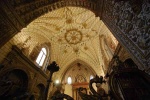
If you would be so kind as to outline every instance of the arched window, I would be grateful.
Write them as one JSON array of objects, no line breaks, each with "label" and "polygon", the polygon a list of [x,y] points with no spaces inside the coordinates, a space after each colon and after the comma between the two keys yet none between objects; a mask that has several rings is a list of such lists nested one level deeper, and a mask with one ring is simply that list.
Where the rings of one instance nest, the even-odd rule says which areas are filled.
[{"label": "arched window", "polygon": [[40,66],[42,66],[44,62],[46,57],[46,53],[47,53],[45,48],[42,48],[36,60],[36,63]]},{"label": "arched window", "polygon": [[72,81],[71,77],[68,77],[67,82],[69,84],[73,83],[72,82]]}]

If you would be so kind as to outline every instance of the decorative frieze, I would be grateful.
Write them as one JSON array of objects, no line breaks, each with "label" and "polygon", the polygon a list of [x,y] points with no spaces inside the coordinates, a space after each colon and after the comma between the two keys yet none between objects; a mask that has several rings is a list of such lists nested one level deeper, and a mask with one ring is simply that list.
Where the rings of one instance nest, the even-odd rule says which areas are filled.
[{"label": "decorative frieze", "polygon": [[150,61],[149,59],[150,57],[150,34],[149,36],[150,29],[150,22],[149,24],[150,16],[150,2],[149,4],[148,0],[143,0],[142,4],[136,3],[134,3],[128,0],[127,1],[123,1],[121,0],[116,2],[115,0],[105,0],[103,16],[102,14],[102,20],[107,24],[109,28],[121,44],[131,53],[133,57],[136,62],[140,67],[140,69],[144,69],[150,66],[148,62]]},{"label": "decorative frieze", "polygon": [[[49,11],[50,11],[66,6],[75,6],[84,7],[90,10],[95,11],[96,7],[96,4],[93,2],[87,0],[87,1],[76,0],[72,1],[66,0],[59,0],[58,2],[56,1],[52,3],[50,1],[44,0],[40,0],[33,3],[32,1],[29,3],[25,3],[23,6],[22,2],[21,4],[22,0],[18,0],[19,1],[21,2],[16,4],[17,6],[14,5],[14,3],[11,3],[15,10],[18,15],[21,16],[22,21],[27,25],[29,23],[33,20],[42,15],[48,12]],[[17,1],[17,0],[14,0],[15,4]]]},{"label": "decorative frieze", "polygon": [[[1,12],[0,17],[0,48],[4,42],[5,43],[8,39],[9,38],[13,37],[11,36],[18,32],[18,30],[16,28],[8,19],[4,14],[4,13],[0,8],[0,14]],[[3,12],[3,16],[2,14]]]}]

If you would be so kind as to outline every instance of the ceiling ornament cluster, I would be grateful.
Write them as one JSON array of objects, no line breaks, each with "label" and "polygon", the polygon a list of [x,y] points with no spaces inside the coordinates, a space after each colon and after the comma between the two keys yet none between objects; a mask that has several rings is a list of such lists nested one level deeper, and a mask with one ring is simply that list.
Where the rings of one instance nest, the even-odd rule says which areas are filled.
[{"label": "ceiling ornament cluster", "polygon": [[[64,72],[69,65],[73,62],[77,60],[80,60],[84,62],[89,66],[90,66],[95,70],[98,75],[103,75],[102,65],[105,65],[104,60],[102,56],[102,53],[106,55],[103,56],[106,56],[111,59],[111,56],[109,48],[104,38],[106,37],[110,41],[113,39],[109,39],[111,33],[105,25],[100,19],[99,17],[96,17],[94,13],[89,10],[83,8],[77,7],[63,7],[63,8],[53,11],[51,11],[38,18],[31,23],[25,28],[22,30],[20,35],[18,35],[19,39],[22,39],[19,37],[27,36],[31,36],[32,39],[29,44],[31,49],[29,50],[32,50],[31,46],[35,46],[38,42],[40,44],[49,42],[51,45],[50,52],[51,56],[51,60],[57,61],[57,62],[61,67],[58,76],[64,73]],[[101,47],[104,51],[103,53],[101,49]],[[104,36],[100,38],[99,39],[100,36]]]},{"label": "ceiling ornament cluster", "polygon": [[[81,46],[83,46],[84,50],[88,50],[88,48],[86,44],[86,41],[90,41],[93,38],[98,35],[98,34],[97,30],[92,29],[93,25],[89,26],[87,24],[90,19],[91,18],[83,19],[85,21],[79,22],[77,21],[79,20],[78,15],[79,15],[87,11],[83,11],[83,12],[76,15],[75,14],[70,8],[66,7],[65,9],[64,7],[64,18],[65,16],[64,20],[62,20],[63,25],[61,27],[55,26],[54,26],[57,32],[56,36],[51,39],[51,40],[55,40],[55,43],[57,43],[57,42],[66,47],[72,48],[75,53],[79,53],[78,52]],[[64,52],[65,53],[67,53],[67,50],[65,49]],[[88,16],[88,17],[92,17],[93,16]],[[94,13],[93,15],[95,17]],[[90,23],[93,24],[95,23]]]},{"label": "ceiling ornament cluster", "polygon": [[65,34],[65,40],[70,44],[75,44],[73,45],[80,43],[82,40],[82,33],[76,29],[71,29],[73,30],[68,30]]}]

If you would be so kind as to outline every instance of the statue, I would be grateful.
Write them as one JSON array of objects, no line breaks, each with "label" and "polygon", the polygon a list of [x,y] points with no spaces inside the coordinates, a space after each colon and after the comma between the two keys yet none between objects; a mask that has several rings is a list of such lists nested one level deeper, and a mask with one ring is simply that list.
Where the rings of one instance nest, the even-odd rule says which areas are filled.
[{"label": "statue", "polygon": [[[100,86],[104,83],[106,83],[106,82],[101,75],[100,77],[96,75],[95,78],[91,79],[89,83],[89,87],[91,91],[89,96],[88,94],[87,96],[87,91],[85,91],[85,88],[80,87],[78,90],[78,92],[82,100],[108,100],[108,98],[109,94],[106,94],[105,90]],[[57,89],[52,97],[52,100],[63,100],[64,98],[68,100],[75,100],[73,98],[66,94],[62,93],[61,93],[59,89]],[[92,86],[93,83],[96,83],[97,90],[96,92]]]},{"label": "statue", "polygon": [[[108,100],[108,96],[110,96],[104,92],[106,91],[100,86],[104,83],[106,83],[106,82],[101,75],[100,77],[96,75],[93,79],[90,80],[89,85],[90,91],[91,89],[90,95],[88,95],[82,92],[84,90],[82,89],[84,88],[80,87],[78,92],[82,99],[83,100]],[[95,91],[92,85],[94,83],[96,83],[97,91]]]}]

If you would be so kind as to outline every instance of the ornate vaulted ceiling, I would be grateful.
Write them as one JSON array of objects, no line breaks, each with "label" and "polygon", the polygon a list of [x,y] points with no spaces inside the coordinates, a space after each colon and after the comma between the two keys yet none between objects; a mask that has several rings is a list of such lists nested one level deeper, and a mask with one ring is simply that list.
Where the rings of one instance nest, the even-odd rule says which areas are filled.
[{"label": "ornate vaulted ceiling", "polygon": [[30,54],[34,46],[39,45],[45,43],[49,43],[51,44],[50,51],[51,57],[50,61],[56,61],[60,67],[60,69],[58,76],[64,73],[71,64],[80,62],[81,63],[86,65],[89,67],[93,68],[93,69],[96,73],[100,75],[100,74],[103,75],[103,70],[105,70],[112,56],[114,51],[117,44],[116,40],[111,33],[100,19],[99,17],[96,17],[94,13],[86,9],[81,8],[77,7],[65,7],[48,13],[38,18],[32,22],[18,34],[14,37],[14,39],[19,37],[18,43],[21,42],[26,42],[26,47],[29,47],[29,52]]}]

